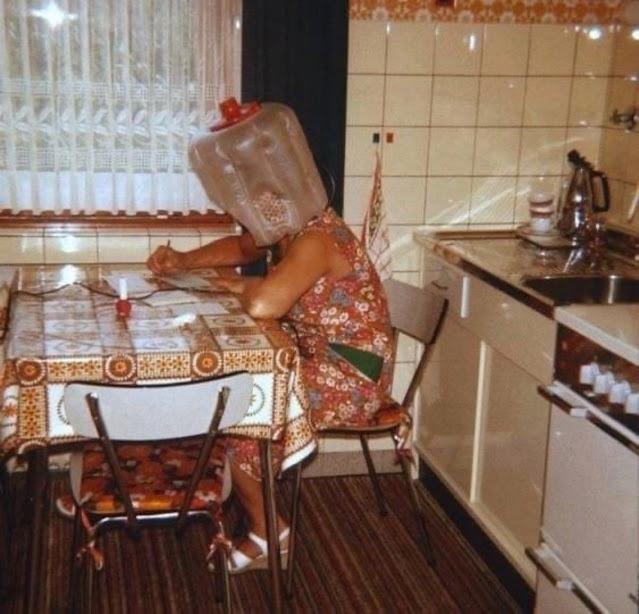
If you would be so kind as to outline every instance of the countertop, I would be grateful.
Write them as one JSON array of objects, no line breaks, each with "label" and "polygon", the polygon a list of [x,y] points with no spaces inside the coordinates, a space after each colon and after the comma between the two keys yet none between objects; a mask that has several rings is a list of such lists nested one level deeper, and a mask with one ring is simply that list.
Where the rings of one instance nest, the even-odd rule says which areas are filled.
[{"label": "countertop", "polygon": [[525,286],[521,280],[527,276],[537,277],[546,275],[568,273],[577,275],[582,274],[613,273],[639,277],[639,266],[608,253],[594,259],[583,255],[576,250],[556,249],[541,249],[530,243],[520,239],[512,231],[470,232],[415,233],[416,242],[448,262],[472,273],[513,295],[545,315],[591,339],[606,349],[639,366],[639,304],[556,306],[550,299]]}]

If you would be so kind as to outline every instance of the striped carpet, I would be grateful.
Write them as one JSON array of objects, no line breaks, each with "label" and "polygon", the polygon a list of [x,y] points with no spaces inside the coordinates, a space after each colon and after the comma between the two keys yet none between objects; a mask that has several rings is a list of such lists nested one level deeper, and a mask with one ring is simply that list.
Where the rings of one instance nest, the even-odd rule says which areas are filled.
[{"label": "striped carpet", "polygon": [[[517,612],[516,606],[508,594],[470,548],[434,501],[422,491],[422,501],[426,509],[437,562],[436,571],[428,567],[414,540],[416,530],[401,476],[394,474],[380,478],[390,504],[388,517],[379,518],[367,477],[304,479],[295,594],[289,604],[291,612],[421,612]],[[108,534],[101,543],[106,559],[106,569],[97,576],[94,598],[95,611],[105,613],[189,613],[222,611],[215,602],[212,578],[202,561],[208,543],[204,525],[193,525],[178,539],[172,531],[155,529],[145,532],[138,543],[119,532]],[[65,609],[70,555],[71,523],[51,512],[43,536],[44,552],[40,565],[41,601],[38,612],[62,613]],[[234,612],[269,612],[269,586],[267,573],[255,572],[230,578]],[[23,604],[24,573],[28,543],[28,525],[14,522],[10,590],[0,606],[2,613],[20,613]],[[24,488],[22,480],[17,479],[9,498],[15,514],[19,513]],[[52,478],[51,507],[56,496],[69,489],[64,475]],[[281,503],[289,500],[289,484],[281,484]],[[229,517],[238,516],[232,508]]]}]

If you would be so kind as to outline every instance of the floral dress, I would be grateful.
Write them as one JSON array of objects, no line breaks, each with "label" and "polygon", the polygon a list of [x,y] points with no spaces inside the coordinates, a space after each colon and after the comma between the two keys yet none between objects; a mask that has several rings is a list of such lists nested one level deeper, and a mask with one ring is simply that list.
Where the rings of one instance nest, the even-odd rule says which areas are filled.
[{"label": "floral dress", "polygon": [[[300,350],[303,382],[308,393],[313,424],[319,429],[366,424],[384,403],[388,401],[392,374],[393,343],[388,309],[384,291],[376,271],[362,246],[342,220],[331,210],[327,210],[323,215],[310,221],[300,235],[310,231],[328,234],[340,252],[351,265],[352,272],[338,280],[320,279],[297,301],[284,320],[295,333]],[[378,377],[372,379],[334,349],[339,346],[360,350],[380,358],[381,366]]]},{"label": "floral dress", "polygon": [[[306,293],[301,296],[283,320],[283,325],[296,337],[300,352],[300,372],[310,403],[312,422],[318,430],[341,426],[353,426],[366,424],[382,406],[391,401],[389,396],[392,374],[393,339],[386,297],[376,271],[360,243],[341,219],[330,209],[310,221],[298,236],[310,231],[326,233],[351,266],[351,273],[335,281],[322,276]],[[227,438],[227,452],[240,468],[256,479],[260,477],[258,442],[249,439]],[[336,351],[334,347],[352,348],[377,357],[381,366],[378,375],[371,379]],[[274,442],[273,457],[276,470],[280,465],[283,452],[282,446]]]}]

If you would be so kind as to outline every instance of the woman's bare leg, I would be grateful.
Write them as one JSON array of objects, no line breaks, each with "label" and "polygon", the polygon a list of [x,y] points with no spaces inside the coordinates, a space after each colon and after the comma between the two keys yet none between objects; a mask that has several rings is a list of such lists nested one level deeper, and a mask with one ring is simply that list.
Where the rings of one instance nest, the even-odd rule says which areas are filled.
[{"label": "woman's bare leg", "polygon": [[[261,482],[253,478],[239,467],[235,462],[231,461],[230,466],[234,492],[238,497],[248,516],[249,530],[266,540],[267,531]],[[253,558],[260,554],[256,545],[250,540],[245,538],[235,546],[248,556]],[[277,521],[279,534],[289,525],[282,516],[278,514]]]}]

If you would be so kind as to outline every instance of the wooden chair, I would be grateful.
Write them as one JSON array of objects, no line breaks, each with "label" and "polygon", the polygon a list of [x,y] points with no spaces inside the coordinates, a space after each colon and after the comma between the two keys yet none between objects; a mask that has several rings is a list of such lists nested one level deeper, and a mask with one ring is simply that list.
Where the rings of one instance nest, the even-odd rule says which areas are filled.
[{"label": "wooden chair", "polygon": [[[189,519],[203,519],[213,524],[214,535],[207,559],[215,555],[216,597],[224,602],[225,611],[230,611],[230,605],[226,553],[230,544],[223,531],[221,504],[230,489],[229,481],[223,479],[224,463],[214,452],[214,443],[219,432],[240,422],[249,408],[252,390],[252,377],[245,373],[186,383],[148,386],[120,386],[89,383],[70,383],[65,387],[64,400],[66,415],[76,434],[99,441],[86,444],[83,450],[73,454],[70,463],[70,478],[75,508],[70,604],[72,610],[91,611],[93,569],[101,570],[105,560],[96,546],[97,539],[109,528],[125,528],[135,537],[142,528],[151,525],[173,525],[180,532]],[[84,591],[77,591],[80,571],[85,571]],[[83,603],[77,604],[84,592]]]},{"label": "wooden chair", "polygon": [[[385,517],[387,511],[384,497],[369,450],[368,438],[372,436],[391,436],[406,482],[410,499],[422,537],[426,558],[430,566],[434,564],[434,556],[411,474],[412,456],[409,439],[412,420],[409,412],[412,405],[430,355],[431,349],[435,342],[447,310],[448,300],[425,288],[423,289],[392,279],[384,282],[395,339],[396,348],[400,332],[420,342],[423,348],[404,397],[401,403],[395,402],[380,409],[368,425],[360,426],[338,426],[318,432],[320,437],[358,435],[380,514]],[[288,566],[286,582],[287,595],[291,596],[294,567],[294,554],[301,487],[301,465],[294,469],[294,481]],[[407,442],[409,448],[403,448]]]}]

